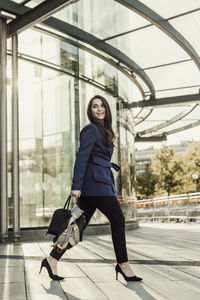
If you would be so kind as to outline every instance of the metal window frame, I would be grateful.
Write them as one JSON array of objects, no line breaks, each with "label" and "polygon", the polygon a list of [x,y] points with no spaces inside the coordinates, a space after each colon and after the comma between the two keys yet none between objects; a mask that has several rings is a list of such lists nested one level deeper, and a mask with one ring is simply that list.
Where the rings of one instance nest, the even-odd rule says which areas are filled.
[{"label": "metal window frame", "polygon": [[6,32],[7,27],[6,23],[6,19],[0,17],[0,100],[1,98],[0,105],[0,117],[1,121],[0,132],[0,241],[5,242],[8,238],[8,195],[7,188],[8,184],[7,179],[7,81],[6,83],[7,73],[6,69],[7,67],[7,60],[6,49],[7,45]]}]

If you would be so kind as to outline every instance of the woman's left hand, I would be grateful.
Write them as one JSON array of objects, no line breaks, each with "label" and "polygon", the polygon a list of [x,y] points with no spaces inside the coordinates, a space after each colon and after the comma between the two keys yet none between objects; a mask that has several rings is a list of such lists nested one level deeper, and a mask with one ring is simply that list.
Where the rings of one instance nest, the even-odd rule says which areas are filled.
[{"label": "woman's left hand", "polygon": [[75,196],[77,199],[80,198],[81,194],[81,191],[79,190],[71,190],[70,194],[72,195],[70,196]]}]

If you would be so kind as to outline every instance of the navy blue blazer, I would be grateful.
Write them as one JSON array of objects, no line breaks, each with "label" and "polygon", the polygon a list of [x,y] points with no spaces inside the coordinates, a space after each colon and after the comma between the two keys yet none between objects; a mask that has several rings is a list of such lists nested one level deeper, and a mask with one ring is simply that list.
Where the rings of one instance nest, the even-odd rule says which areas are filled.
[{"label": "navy blue blazer", "polygon": [[80,135],[80,145],[78,150],[76,154],[76,158],[74,166],[74,172],[72,182],[71,190],[81,190],[81,196],[118,196],[117,192],[115,187],[114,178],[111,168],[112,167],[117,171],[119,171],[120,167],[110,161],[113,151],[114,146],[105,146],[103,142],[103,135],[95,124],[91,123],[82,128]]}]

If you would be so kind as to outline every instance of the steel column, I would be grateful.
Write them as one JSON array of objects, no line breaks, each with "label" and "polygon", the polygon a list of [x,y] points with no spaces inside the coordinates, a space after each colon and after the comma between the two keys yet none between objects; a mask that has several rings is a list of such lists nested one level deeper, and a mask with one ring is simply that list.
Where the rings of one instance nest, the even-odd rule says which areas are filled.
[{"label": "steel column", "polygon": [[18,101],[18,36],[13,34],[12,39],[12,189],[13,211],[13,233],[14,233],[13,237],[16,242],[20,236],[20,213],[19,180],[19,124]]},{"label": "steel column", "polygon": [[6,48],[7,36],[6,29],[7,31],[6,19],[0,17],[0,239],[3,243],[7,240],[8,236],[8,207],[7,184],[7,96],[6,71],[7,59]]}]

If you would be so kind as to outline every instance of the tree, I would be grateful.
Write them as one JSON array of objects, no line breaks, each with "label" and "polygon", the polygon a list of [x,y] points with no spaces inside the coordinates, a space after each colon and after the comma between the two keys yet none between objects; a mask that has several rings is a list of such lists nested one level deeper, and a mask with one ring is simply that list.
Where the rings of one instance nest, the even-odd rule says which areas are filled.
[{"label": "tree", "polygon": [[[188,146],[185,152],[182,157],[183,173],[184,173],[183,180],[184,184],[183,188],[183,192],[194,192],[196,188],[195,187],[195,183],[192,178],[193,173],[194,174],[197,174],[199,177],[200,179],[200,142],[194,142]],[[197,191],[199,191],[200,189],[200,180],[198,180],[197,183]]]},{"label": "tree", "polygon": [[164,146],[156,152],[155,156],[152,160],[152,164],[155,174],[157,175],[158,181],[157,187],[159,192],[162,192],[163,190],[167,192],[168,196],[173,192],[177,192],[183,184],[182,180],[183,170],[180,159],[175,155],[174,150],[172,147]]},{"label": "tree", "polygon": [[145,167],[145,171],[141,175],[137,175],[136,182],[136,188],[137,196],[144,196],[147,198],[155,193],[155,188],[157,181],[157,176],[154,174],[152,169],[150,165],[146,163]]}]

